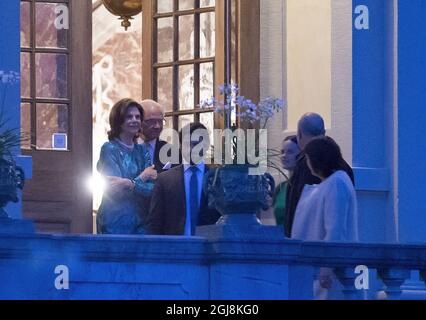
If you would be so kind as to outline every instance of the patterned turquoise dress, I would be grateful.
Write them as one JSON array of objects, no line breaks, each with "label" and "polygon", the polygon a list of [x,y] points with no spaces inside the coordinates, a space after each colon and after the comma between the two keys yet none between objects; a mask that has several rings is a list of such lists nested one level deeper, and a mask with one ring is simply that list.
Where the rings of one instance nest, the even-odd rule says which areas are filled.
[{"label": "patterned turquoise dress", "polygon": [[97,169],[104,177],[109,176],[119,177],[134,180],[136,188],[132,191],[114,192],[108,192],[108,188],[105,190],[97,216],[97,227],[98,233],[107,234],[145,234],[144,219],[149,209],[144,207],[143,197],[147,197],[151,195],[153,188],[153,182],[144,182],[138,177],[146,168],[150,166],[150,155],[146,148],[142,145],[135,144],[132,149],[125,146],[118,141],[114,140],[106,143],[102,147],[99,160],[97,164]]}]

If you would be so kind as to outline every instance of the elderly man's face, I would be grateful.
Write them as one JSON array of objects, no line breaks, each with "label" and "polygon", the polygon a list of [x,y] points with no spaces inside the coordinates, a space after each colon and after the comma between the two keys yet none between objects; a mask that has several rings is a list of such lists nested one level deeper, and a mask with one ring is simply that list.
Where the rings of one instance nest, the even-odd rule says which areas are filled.
[{"label": "elderly man's face", "polygon": [[142,123],[142,133],[144,137],[144,140],[149,141],[159,138],[163,129],[164,119],[164,115],[160,107],[150,106],[144,109],[144,119]]}]

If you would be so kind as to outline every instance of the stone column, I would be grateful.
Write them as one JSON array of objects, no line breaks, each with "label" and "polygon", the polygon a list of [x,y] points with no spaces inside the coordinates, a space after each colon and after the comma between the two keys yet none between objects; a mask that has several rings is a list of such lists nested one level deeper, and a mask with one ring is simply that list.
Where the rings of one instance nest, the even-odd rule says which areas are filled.
[{"label": "stone column", "polygon": [[426,8],[426,2],[422,0],[398,0],[398,56],[397,93],[398,113],[397,118],[398,132],[397,137],[398,149],[397,153],[398,157],[397,179],[398,189],[398,229],[400,242],[426,242],[426,214],[426,203],[425,199],[426,189],[426,167],[421,160],[426,158],[425,124],[426,120],[426,64],[425,60],[426,54]]}]

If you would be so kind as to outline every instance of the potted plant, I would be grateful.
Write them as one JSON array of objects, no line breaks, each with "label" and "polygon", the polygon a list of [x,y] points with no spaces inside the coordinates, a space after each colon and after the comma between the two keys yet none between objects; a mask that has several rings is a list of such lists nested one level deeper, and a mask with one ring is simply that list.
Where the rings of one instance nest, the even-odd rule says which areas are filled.
[{"label": "potted plant", "polygon": [[[259,211],[268,209],[271,203],[270,199],[273,195],[275,186],[273,177],[266,171],[267,167],[275,169],[285,175],[278,165],[274,162],[272,158],[279,156],[279,152],[267,148],[265,144],[267,123],[272,116],[284,108],[284,100],[271,97],[263,99],[257,104],[243,96],[239,95],[239,87],[235,84],[220,86],[219,92],[223,97],[223,101],[219,101],[214,98],[207,99],[201,103],[200,108],[207,108],[215,107],[215,112],[222,113],[224,117],[225,131],[232,133],[232,139],[227,139],[225,134],[224,142],[225,147],[222,152],[222,160],[218,167],[206,176],[204,189],[208,193],[209,206],[218,210],[222,216],[218,224],[233,226],[231,233],[235,235],[240,233],[248,226],[259,226],[260,223],[256,216]],[[253,124],[258,123],[260,129],[254,129],[242,130],[230,122],[232,113],[236,114],[234,118]],[[249,160],[251,153],[265,165],[262,170]],[[248,142],[250,139],[255,141]],[[230,152],[232,156],[228,157]]]},{"label": "potted plant", "polygon": [[8,72],[0,71],[0,97],[1,101],[0,108],[0,218],[7,218],[9,217],[4,208],[9,202],[18,202],[18,198],[17,189],[23,189],[24,183],[24,173],[21,167],[16,166],[15,157],[16,152],[19,148],[22,141],[26,139],[23,134],[20,133],[19,129],[7,127],[8,121],[5,117],[4,106],[6,98],[7,85],[19,82],[19,74],[12,72]]}]

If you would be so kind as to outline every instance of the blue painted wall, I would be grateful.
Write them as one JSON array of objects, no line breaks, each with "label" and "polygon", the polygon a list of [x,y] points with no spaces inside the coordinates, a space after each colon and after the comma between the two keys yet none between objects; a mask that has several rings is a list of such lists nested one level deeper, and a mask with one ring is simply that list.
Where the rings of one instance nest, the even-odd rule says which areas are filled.
[{"label": "blue painted wall", "polygon": [[398,162],[399,172],[398,176],[399,188],[399,234],[401,242],[426,242],[426,167],[425,163],[426,157],[426,23],[426,0],[399,0],[398,5],[398,105]]},{"label": "blue painted wall", "polygon": [[[0,70],[7,72],[13,71],[20,72],[20,0],[0,1]],[[5,105],[5,114],[9,120],[8,126],[12,128],[18,128],[20,125],[20,82],[7,86]],[[8,205],[6,210],[12,218],[19,218],[22,216],[21,203]],[[31,178],[31,158],[25,157],[17,159],[18,164],[25,167],[26,176]],[[15,152],[19,154],[19,149]]]},{"label": "blue painted wall", "polygon": [[[0,1],[0,70],[6,71],[11,71],[20,72],[20,1],[17,0]],[[5,103],[5,108],[7,115],[11,120],[10,123],[10,127],[19,127],[20,123],[19,105],[20,101],[20,85],[18,83],[13,85],[8,85]]]}]

